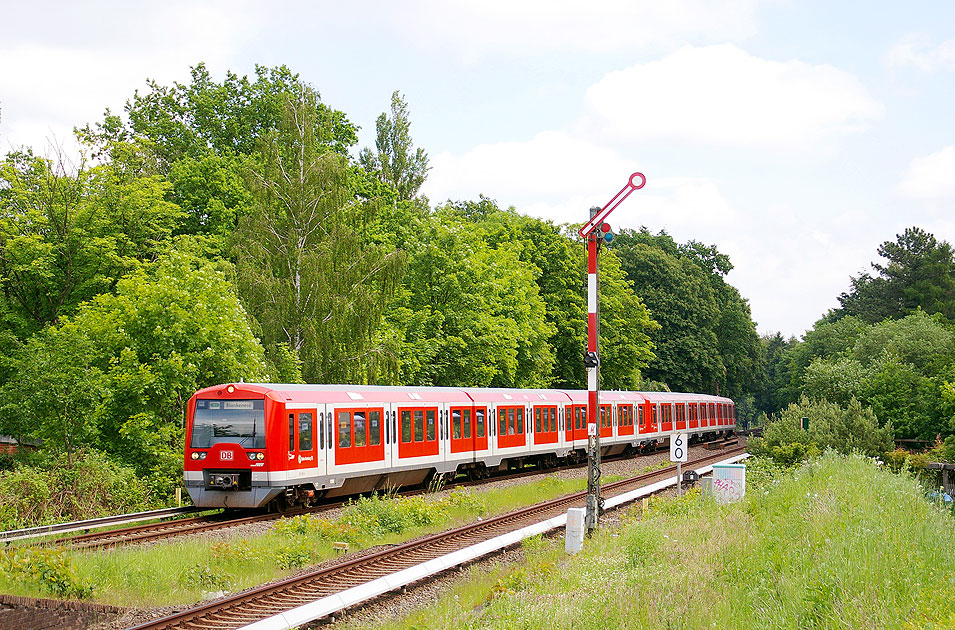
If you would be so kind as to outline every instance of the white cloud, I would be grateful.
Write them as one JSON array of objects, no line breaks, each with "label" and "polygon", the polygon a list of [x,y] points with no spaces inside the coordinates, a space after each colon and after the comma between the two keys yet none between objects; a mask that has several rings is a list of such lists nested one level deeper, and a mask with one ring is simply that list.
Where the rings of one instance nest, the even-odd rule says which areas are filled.
[{"label": "white cloud", "polygon": [[609,73],[586,93],[587,115],[584,124],[607,139],[627,142],[665,139],[680,139],[696,143],[737,146],[758,146],[789,149],[804,149],[828,138],[860,131],[871,121],[882,116],[883,107],[854,76],[828,65],[812,65],[799,61],[778,62],[755,57],[731,44],[697,48],[685,47],[660,60]]},{"label": "white cloud", "polygon": [[907,36],[890,48],[886,55],[887,64],[894,68],[914,67],[925,72],[934,72],[938,70],[955,71],[955,39],[946,40],[933,47],[928,37],[919,33]]},{"label": "white cloud", "polygon": [[955,146],[948,146],[927,156],[913,159],[903,176],[898,186],[899,191],[903,196],[922,199],[955,199]]},{"label": "white cloud", "polygon": [[[603,206],[626,185],[630,174],[642,168],[652,173],[652,167],[622,155],[614,150],[559,131],[541,132],[529,141],[481,145],[461,155],[442,153],[433,159],[431,172],[423,190],[433,201],[474,198],[483,193],[498,200],[503,205],[516,205],[521,212],[562,223],[584,221],[591,206]],[[643,189],[634,192],[616,210],[611,224],[636,228],[646,224],[654,230],[664,229],[691,232],[693,227],[700,228],[728,224],[737,217],[721,193],[716,180],[687,177],[651,177]]]},{"label": "white cloud", "polygon": [[432,0],[418,0],[414,2],[389,3],[379,8],[395,25],[397,32],[422,48],[447,51],[469,60],[487,57],[547,54],[557,52],[611,53],[674,45],[690,40],[707,42],[743,39],[756,32],[756,9],[765,0],[666,0],[595,0],[585,3],[574,0],[475,0],[436,2]]},{"label": "white cloud", "polygon": [[[10,17],[11,24],[24,26],[9,29],[11,35],[0,46],[0,136],[1,150],[24,144],[40,149],[54,137],[59,144],[72,145],[71,129],[100,119],[106,106],[118,113],[136,89],[145,89],[147,77],[166,84],[189,79],[188,68],[204,60],[213,72],[224,70],[240,43],[251,35],[260,23],[242,10],[243,4],[173,2],[145,7],[140,13],[127,15],[126,9],[101,2],[98,7],[64,7],[64,12],[53,12],[47,21],[39,5],[19,5]],[[135,29],[116,15],[136,19]],[[36,24],[45,25],[42,35],[36,32]]]}]

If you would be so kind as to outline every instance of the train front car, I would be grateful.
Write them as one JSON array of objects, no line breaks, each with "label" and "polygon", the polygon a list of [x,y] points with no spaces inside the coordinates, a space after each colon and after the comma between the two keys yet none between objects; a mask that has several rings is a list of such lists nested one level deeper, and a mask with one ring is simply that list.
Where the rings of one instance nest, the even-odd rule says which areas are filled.
[{"label": "train front car", "polygon": [[189,400],[186,415],[186,431],[184,469],[184,481],[194,505],[205,508],[255,508],[266,504],[278,495],[283,489],[269,487],[270,452],[277,452],[275,445],[269,444],[268,437],[278,403],[270,398],[268,389],[257,385],[230,384],[207,388],[199,391]]}]

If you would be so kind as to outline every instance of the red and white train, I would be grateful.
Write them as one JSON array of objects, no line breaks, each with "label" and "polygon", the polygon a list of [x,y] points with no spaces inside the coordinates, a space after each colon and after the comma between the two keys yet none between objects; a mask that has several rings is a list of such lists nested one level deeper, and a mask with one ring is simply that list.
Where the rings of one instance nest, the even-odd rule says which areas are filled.
[{"label": "red and white train", "polygon": [[[541,389],[505,389],[323,385],[290,385],[235,383],[201,389],[188,400],[184,468],[185,484],[195,505],[206,508],[258,508],[276,501],[286,505],[311,503],[317,499],[422,483],[435,474],[483,477],[495,470],[519,467],[527,463],[545,466],[584,459],[587,442],[587,392]],[[699,394],[626,392],[601,392],[599,425],[603,455],[614,455],[647,447],[678,431],[698,439],[730,434],[735,428],[735,405],[729,398]]]}]

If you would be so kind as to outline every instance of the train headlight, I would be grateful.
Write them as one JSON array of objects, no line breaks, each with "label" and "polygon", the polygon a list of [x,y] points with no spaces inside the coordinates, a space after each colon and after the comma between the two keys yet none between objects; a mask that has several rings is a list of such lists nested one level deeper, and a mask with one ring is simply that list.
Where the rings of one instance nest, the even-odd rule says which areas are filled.
[{"label": "train headlight", "polygon": [[260,452],[256,454],[256,458],[259,460],[264,460],[265,456],[264,453]]},{"label": "train headlight", "polygon": [[191,455],[191,459],[196,460],[200,459],[199,458],[199,453],[197,452],[192,452]]}]

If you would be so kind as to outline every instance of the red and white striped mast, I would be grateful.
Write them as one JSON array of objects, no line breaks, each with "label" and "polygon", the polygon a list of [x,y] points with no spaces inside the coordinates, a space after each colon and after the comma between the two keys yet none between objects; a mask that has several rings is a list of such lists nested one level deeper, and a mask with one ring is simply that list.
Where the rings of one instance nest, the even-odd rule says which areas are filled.
[{"label": "red and white striped mast", "polygon": [[602,502],[600,498],[600,452],[598,420],[599,416],[599,346],[598,255],[601,241],[609,241],[612,236],[609,225],[603,222],[633,191],[642,188],[646,182],[645,176],[638,172],[631,175],[626,185],[602,208],[597,207],[591,208],[590,220],[581,229],[579,233],[586,240],[588,249],[588,342],[585,354],[585,363],[588,373],[588,401],[587,410],[588,454],[588,490],[585,519],[585,528],[589,533],[596,529]]}]

